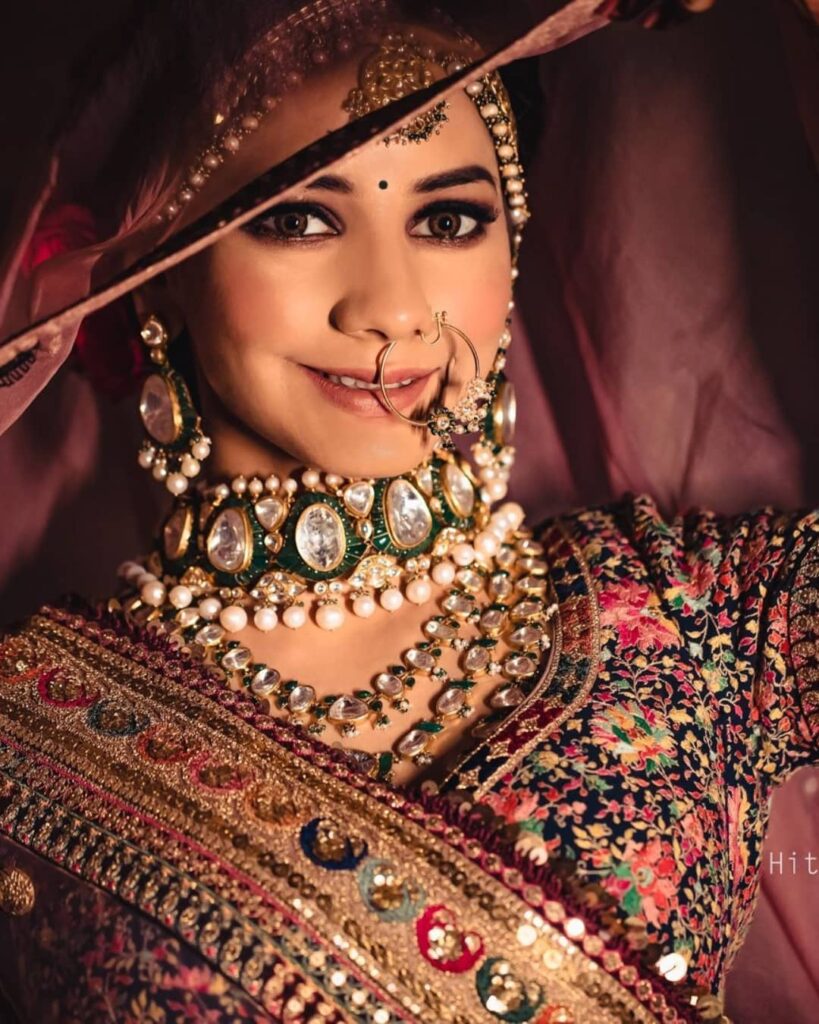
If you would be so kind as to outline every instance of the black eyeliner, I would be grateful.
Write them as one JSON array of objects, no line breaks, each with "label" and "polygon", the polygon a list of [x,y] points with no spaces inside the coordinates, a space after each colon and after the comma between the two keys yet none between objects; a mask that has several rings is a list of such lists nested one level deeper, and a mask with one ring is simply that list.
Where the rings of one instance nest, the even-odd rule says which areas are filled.
[{"label": "black eyeliner", "polygon": [[304,243],[328,237],[325,233],[311,236],[298,236],[288,237],[280,235],[264,226],[266,222],[276,217],[280,217],[290,213],[309,214],[317,217],[336,232],[340,230],[337,224],[332,222],[333,218],[326,208],[314,203],[296,201],[273,206],[246,224],[242,226],[242,230],[254,237],[264,240],[272,240],[285,243],[294,242]]},{"label": "black eyeliner", "polygon": [[468,234],[449,238],[430,235],[414,236],[425,242],[432,242],[437,245],[449,247],[467,246],[481,240],[486,234],[486,226],[494,222],[500,215],[499,210],[494,205],[486,203],[452,199],[440,199],[427,204],[413,216],[411,224],[415,225],[439,213],[452,213],[459,216],[468,216],[476,221],[476,225]]},{"label": "black eyeliner", "polygon": [[427,204],[413,216],[413,222],[417,222],[437,213],[450,212],[471,216],[479,222],[485,224],[494,222],[499,217],[499,212],[495,205],[464,200],[448,199],[440,199]]},{"label": "black eyeliner", "polygon": [[[337,235],[342,231],[327,208],[315,203],[300,201],[294,201],[272,207],[243,226],[241,230],[258,240],[286,244],[305,244],[317,242],[334,236],[326,233],[287,236],[278,233],[265,225],[274,219],[292,213],[316,216]],[[472,217],[478,226],[467,235],[448,239],[431,235],[417,236],[438,244],[451,245],[466,244],[483,236],[485,226],[495,221],[500,214],[498,209],[493,204],[448,198],[436,200],[426,204],[411,217],[410,224],[415,225],[439,213],[450,213]]]}]

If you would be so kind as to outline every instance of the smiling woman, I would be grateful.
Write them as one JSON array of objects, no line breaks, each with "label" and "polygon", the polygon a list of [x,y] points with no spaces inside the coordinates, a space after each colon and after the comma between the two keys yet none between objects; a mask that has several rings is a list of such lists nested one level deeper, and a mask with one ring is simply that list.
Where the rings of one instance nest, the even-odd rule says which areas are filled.
[{"label": "smiling woman", "polygon": [[[63,205],[22,218],[38,231],[5,293],[15,331],[7,380],[36,389],[73,341],[89,363],[101,314],[139,323],[140,462],[171,500],[150,553],[122,564],[120,591],[94,607],[75,600],[44,608],[0,643],[0,896],[0,986],[15,1020],[59,1024],[147,1020],[593,1024],[723,1021],[724,977],[752,917],[771,788],[819,756],[816,638],[819,513],[764,510],[731,518],[696,509],[667,523],[648,494],[569,512],[533,528],[508,494],[517,406],[506,363],[529,198],[506,61],[568,42],[617,15],[663,25],[709,3],[576,0],[514,6],[395,0],[225,4],[203,1],[156,5],[122,61],[135,78],[105,80],[49,171]],[[128,129],[109,144],[97,141],[106,95]]]},{"label": "smiling woman", "polygon": [[[322,173],[281,196],[276,204],[135,294],[137,307],[162,330],[154,350],[174,363],[208,426],[209,473],[232,481],[227,493],[265,497],[275,510],[272,520],[252,514],[269,531],[264,543],[288,578],[253,580],[256,589],[220,612],[220,621],[262,664],[274,663],[282,678],[300,679],[296,702],[300,716],[324,705],[342,737],[354,737],[357,754],[380,759],[389,778],[408,782],[429,759],[425,746],[455,753],[466,736],[466,716],[448,718],[446,735],[422,734],[384,713],[383,698],[335,705],[339,658],[353,679],[373,680],[423,633],[431,602],[442,603],[456,578],[455,552],[475,594],[491,561],[469,568],[477,550],[490,560],[504,538],[500,523],[519,524],[518,509],[497,519],[495,534],[487,530],[490,502],[503,497],[512,453],[509,399],[500,398],[498,436],[484,451],[483,481],[451,451],[451,432],[482,425],[502,375],[511,300],[512,265],[520,238],[511,182],[522,183],[512,120],[488,96],[503,87],[496,77],[469,93],[462,90],[441,106],[434,131],[418,130],[412,144],[395,145],[393,135],[348,157],[341,173]],[[376,50],[354,48],[338,65],[297,85],[286,103],[272,106],[249,141],[231,154],[230,172],[245,179],[315,136],[345,124],[352,85],[375,58],[387,63],[392,98],[399,96],[411,69],[421,64],[440,79],[461,42],[413,23],[395,22]],[[224,500],[210,506],[203,541],[222,576],[215,584],[243,585],[255,547],[238,510],[231,517]],[[150,444],[143,458],[187,502],[189,475]],[[495,690],[503,674],[492,673],[461,691],[457,711]],[[441,678],[458,676],[457,647],[435,657]],[[149,579],[139,597],[151,608],[174,602]],[[369,619],[377,605],[391,613],[389,627],[373,636]],[[306,652],[298,629],[312,620],[321,628]],[[197,546],[193,538],[175,560],[188,564]],[[259,629],[256,620],[273,623],[277,615],[289,630]],[[340,598],[349,593],[350,617]],[[367,718],[379,728],[362,730]]]},{"label": "smiling woman", "polygon": [[[368,146],[346,161],[343,175],[320,175],[244,226],[166,275],[166,293],[142,297],[144,312],[157,308],[172,325],[187,324],[200,372],[202,408],[218,442],[214,447],[219,473],[275,471],[284,477],[299,464],[327,466],[346,476],[390,477],[419,465],[431,450],[431,437],[391,415],[378,389],[378,359],[389,340],[398,341],[385,376],[395,407],[408,415],[454,399],[474,370],[469,351],[449,330],[435,347],[422,340],[435,334],[434,310],[442,311],[473,340],[481,367],[491,366],[509,312],[513,224],[502,213],[504,205],[494,141],[474,101],[463,91],[449,102],[446,122],[421,144]],[[357,53],[333,71],[301,87],[292,98],[269,113],[248,145],[232,157],[232,172],[248,177],[254,169],[272,164],[313,137],[317,125],[328,132],[346,122],[343,103],[357,74],[360,57]],[[417,26],[406,26],[421,42],[432,43]],[[361,432],[361,417],[371,419],[367,432]]]}]

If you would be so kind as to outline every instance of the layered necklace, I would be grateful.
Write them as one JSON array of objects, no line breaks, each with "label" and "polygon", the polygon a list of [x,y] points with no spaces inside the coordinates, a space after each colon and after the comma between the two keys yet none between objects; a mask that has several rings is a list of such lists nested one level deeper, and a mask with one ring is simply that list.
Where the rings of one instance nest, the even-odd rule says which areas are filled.
[{"label": "layered necklace", "polygon": [[[470,731],[478,739],[488,734],[534,688],[551,645],[555,613],[542,547],[523,524],[523,509],[510,501],[491,512],[492,496],[503,497],[514,451],[473,445],[478,472],[456,452],[438,453],[407,475],[381,480],[353,481],[307,469],[298,479],[238,477],[228,483],[201,487],[178,498],[161,529],[158,547],[145,559],[125,563],[119,570],[126,588],[121,600],[127,613],[141,622],[158,622],[177,642],[215,668],[228,688],[247,690],[267,713],[277,713],[319,736],[330,728],[347,740],[366,728],[383,729],[413,709],[410,694],[424,688],[427,714],[415,720],[389,749],[376,754],[347,747],[346,754],[359,770],[388,781],[396,763],[408,759],[421,766],[432,762],[434,746],[450,725],[475,713],[471,692],[482,679],[498,678],[487,701],[488,711]],[[347,691],[321,694],[309,681],[285,677],[276,667],[258,662],[249,647],[234,636],[252,623],[263,633],[275,628],[342,630],[349,612],[363,618],[396,611],[406,600],[421,606],[431,600],[432,581],[446,588],[434,614],[424,621],[418,641],[380,671]],[[453,674],[440,664],[447,648],[455,653],[459,670]]]}]

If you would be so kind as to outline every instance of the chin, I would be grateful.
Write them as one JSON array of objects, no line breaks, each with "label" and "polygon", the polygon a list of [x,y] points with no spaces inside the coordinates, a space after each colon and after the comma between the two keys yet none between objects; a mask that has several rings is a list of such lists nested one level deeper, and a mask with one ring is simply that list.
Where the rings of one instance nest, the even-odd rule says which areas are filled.
[{"label": "chin", "polygon": [[415,447],[412,451],[394,452],[377,451],[372,445],[355,450],[347,449],[343,452],[325,453],[324,457],[303,461],[306,465],[349,478],[377,478],[398,476],[411,471],[423,462],[430,452],[421,446]]},{"label": "chin", "polygon": [[300,465],[351,478],[375,478],[396,476],[410,471],[422,463],[432,451],[432,439],[427,431],[404,424],[387,415],[365,419],[332,409],[311,410],[312,415],[303,417],[299,434],[287,438],[271,439]]},{"label": "chin", "polygon": [[[423,462],[431,452],[433,446],[406,436],[410,429],[381,431],[375,424],[352,432],[323,430],[318,443],[312,446],[304,435],[299,439],[299,443],[291,448],[291,453],[300,465],[350,478],[371,478],[392,477],[411,471]],[[327,445],[328,437],[334,437],[337,442],[331,447]],[[404,434],[401,438],[395,437],[396,433]]]}]

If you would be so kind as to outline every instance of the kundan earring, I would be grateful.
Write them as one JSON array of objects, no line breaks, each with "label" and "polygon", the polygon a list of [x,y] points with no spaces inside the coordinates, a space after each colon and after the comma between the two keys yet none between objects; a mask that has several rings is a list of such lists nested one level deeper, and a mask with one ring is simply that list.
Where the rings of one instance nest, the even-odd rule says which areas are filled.
[{"label": "kundan earring", "polygon": [[387,360],[398,342],[393,340],[385,347],[379,361],[378,376],[379,389],[386,406],[395,415],[409,424],[426,428],[439,439],[438,446],[443,450],[454,450],[452,434],[474,433],[480,430],[485,418],[488,404],[493,398],[492,384],[482,378],[479,355],[475,346],[466,333],[448,321],[446,311],[434,313],[437,332],[435,338],[429,340],[420,335],[427,344],[434,345],[439,342],[444,328],[450,330],[466,344],[472,357],[474,369],[473,377],[468,381],[461,396],[452,409],[442,405],[433,408],[426,420],[414,419],[402,413],[394,406],[387,393],[385,379]]},{"label": "kundan earring", "polygon": [[163,481],[168,490],[176,497],[188,490],[189,482],[199,474],[202,461],[209,456],[211,449],[210,439],[204,435],[200,417],[194,406],[188,387],[184,379],[170,364],[167,352],[169,337],[166,327],[158,317],[152,314],[144,322],[141,329],[141,337],[157,370],[146,377],[142,387],[139,406],[140,415],[147,435],[137,457],[141,467],[151,470],[155,480]]}]

